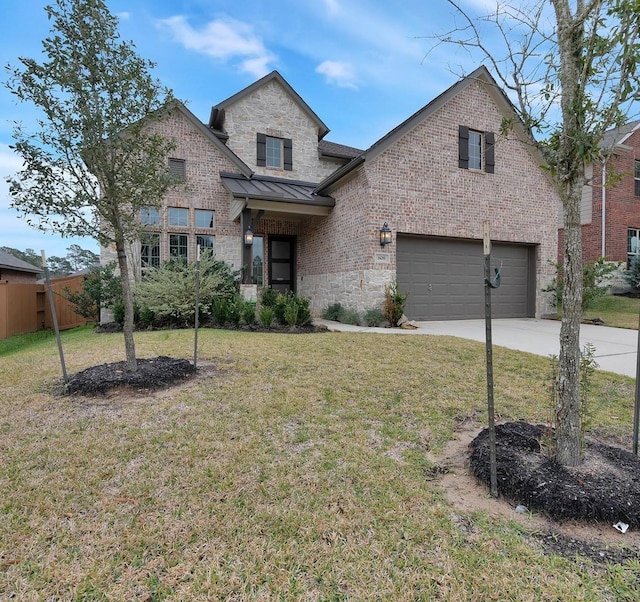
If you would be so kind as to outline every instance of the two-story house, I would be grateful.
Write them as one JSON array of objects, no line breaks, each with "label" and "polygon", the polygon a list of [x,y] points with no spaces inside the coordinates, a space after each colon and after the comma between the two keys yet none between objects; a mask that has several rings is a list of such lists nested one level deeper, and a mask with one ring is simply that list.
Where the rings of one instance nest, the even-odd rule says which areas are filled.
[{"label": "two-story house", "polygon": [[[549,310],[543,290],[552,278],[558,237],[557,194],[541,167],[542,160],[520,126],[512,106],[484,66],[465,77],[364,151],[324,140],[329,129],[279,73],[273,72],[213,107],[208,123],[201,122],[183,105],[154,127],[177,142],[169,166],[185,181],[163,198],[161,210],[147,210],[141,217],[149,232],[131,256],[138,271],[176,256],[194,260],[197,246],[213,249],[217,257],[243,270],[243,291],[252,296],[260,285],[294,291],[310,298],[316,314],[335,301],[359,311],[382,305],[385,285],[397,279],[400,291],[409,293],[406,312],[410,318],[423,320],[472,318],[484,316],[482,227],[487,219],[493,243],[493,264],[501,269],[501,286],[492,293],[495,317],[539,316]],[[505,117],[516,122],[508,137],[498,134]],[[105,248],[103,261],[111,256]]]},{"label": "two-story house", "polygon": [[[622,262],[626,268],[635,256],[640,254],[640,121],[635,121],[606,132],[601,144],[603,148],[612,150],[612,154],[606,162],[596,163],[587,167],[586,172],[587,183],[583,189],[581,216],[583,247],[583,260],[588,261],[603,257],[610,261]],[[561,245],[563,235],[561,226],[559,240]]]}]

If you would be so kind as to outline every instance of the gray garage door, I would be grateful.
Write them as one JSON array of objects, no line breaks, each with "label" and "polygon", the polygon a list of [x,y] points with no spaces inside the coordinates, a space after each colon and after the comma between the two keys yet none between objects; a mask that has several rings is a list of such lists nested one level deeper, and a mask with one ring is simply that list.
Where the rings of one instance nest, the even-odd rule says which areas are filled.
[{"label": "gray garage door", "polygon": [[[400,292],[409,292],[405,313],[412,320],[440,320],[481,318],[485,316],[484,301],[484,260],[482,242],[476,241],[405,236],[400,235],[397,239],[397,281]],[[492,315],[497,318],[518,317],[533,317],[535,313],[535,250],[533,246],[494,243],[491,248],[492,268],[501,266],[501,287],[492,291]]]}]

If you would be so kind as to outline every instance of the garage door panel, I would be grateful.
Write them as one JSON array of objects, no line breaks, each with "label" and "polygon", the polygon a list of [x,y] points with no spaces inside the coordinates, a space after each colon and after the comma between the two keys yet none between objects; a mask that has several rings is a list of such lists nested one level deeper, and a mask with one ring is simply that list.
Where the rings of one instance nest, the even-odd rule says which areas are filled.
[{"label": "garage door panel", "polygon": [[[400,291],[409,293],[405,312],[412,319],[464,319],[484,317],[484,259],[481,241],[401,236],[397,237],[397,278]],[[530,296],[535,289],[530,271],[530,255],[534,248],[522,245],[508,245],[496,243],[492,249],[492,268],[501,266],[501,287],[492,290],[492,314],[496,317],[527,317],[533,304]]]}]

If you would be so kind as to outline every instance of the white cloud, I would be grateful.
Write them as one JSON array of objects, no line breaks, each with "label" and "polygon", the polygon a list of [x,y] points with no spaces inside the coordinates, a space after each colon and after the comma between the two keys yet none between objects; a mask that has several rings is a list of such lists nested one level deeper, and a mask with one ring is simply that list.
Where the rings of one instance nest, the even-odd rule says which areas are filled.
[{"label": "white cloud", "polygon": [[355,73],[351,64],[343,62],[326,60],[316,67],[315,71],[325,76],[328,83],[347,88],[357,89]]},{"label": "white cloud", "polygon": [[115,14],[120,21],[127,21],[131,19],[131,13],[127,11],[123,11]]},{"label": "white cloud", "polygon": [[269,63],[276,59],[264,46],[261,40],[254,32],[250,25],[230,18],[212,20],[199,29],[192,27],[183,16],[175,16],[159,21],[160,25],[169,30],[175,39],[186,48],[222,61],[232,62],[236,59],[240,59],[240,69],[257,77],[261,77],[269,72]]}]

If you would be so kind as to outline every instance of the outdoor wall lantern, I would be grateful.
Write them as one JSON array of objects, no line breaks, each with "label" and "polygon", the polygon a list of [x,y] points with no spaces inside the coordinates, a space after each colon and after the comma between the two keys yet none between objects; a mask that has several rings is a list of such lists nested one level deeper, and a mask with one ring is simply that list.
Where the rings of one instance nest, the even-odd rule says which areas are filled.
[{"label": "outdoor wall lantern", "polygon": [[244,243],[245,247],[251,247],[253,244],[253,233],[250,226],[248,226],[244,234]]},{"label": "outdoor wall lantern", "polygon": [[391,229],[386,221],[383,226],[380,230],[380,246],[383,247],[392,242],[392,236]]}]

